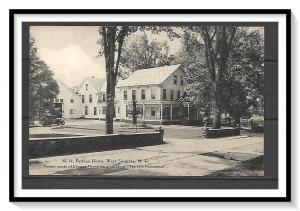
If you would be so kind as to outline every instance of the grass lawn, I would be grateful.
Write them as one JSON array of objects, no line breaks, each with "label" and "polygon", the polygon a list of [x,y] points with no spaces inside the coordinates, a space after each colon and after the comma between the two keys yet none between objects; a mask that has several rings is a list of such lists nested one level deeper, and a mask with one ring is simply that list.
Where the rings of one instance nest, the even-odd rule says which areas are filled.
[{"label": "grass lawn", "polygon": [[214,172],[206,176],[211,177],[233,177],[252,176],[264,176],[264,159],[263,155],[262,155],[255,158],[245,161],[244,161],[237,165],[232,168],[230,168]]}]

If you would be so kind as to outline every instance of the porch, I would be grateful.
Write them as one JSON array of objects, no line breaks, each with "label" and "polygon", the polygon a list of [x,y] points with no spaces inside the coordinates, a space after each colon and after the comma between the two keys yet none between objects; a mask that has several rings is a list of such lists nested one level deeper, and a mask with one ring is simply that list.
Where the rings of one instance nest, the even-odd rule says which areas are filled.
[{"label": "porch", "polygon": [[[183,122],[181,121],[186,121],[194,119],[198,119],[198,112],[195,113],[195,109],[191,108],[189,104],[185,105],[179,102],[162,102],[158,103],[137,103],[137,110],[139,113],[137,116],[137,120],[141,122],[150,123],[157,123],[161,124],[165,123],[180,124]],[[126,104],[126,116],[125,121],[132,121],[132,116],[129,111],[132,111],[132,105],[128,104],[127,106]]]}]

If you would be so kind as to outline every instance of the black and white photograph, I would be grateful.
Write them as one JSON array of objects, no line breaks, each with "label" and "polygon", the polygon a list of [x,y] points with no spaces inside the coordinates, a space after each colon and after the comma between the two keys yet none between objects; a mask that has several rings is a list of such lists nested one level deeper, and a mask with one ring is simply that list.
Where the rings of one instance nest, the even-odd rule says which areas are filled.
[{"label": "black and white photograph", "polygon": [[58,26],[29,26],[29,152],[29,175],[96,175],[119,176],[187,176],[226,177],[264,177],[264,26],[239,26],[235,24],[224,25],[214,24],[169,26],[165,23],[157,25],[110,25],[104,24],[92,26],[85,25],[75,26],[62,25]]},{"label": "black and white photograph", "polygon": [[287,201],[291,200],[290,165],[291,144],[290,131],[290,77],[291,71],[290,56],[291,10],[96,10],[51,10],[10,10],[10,35],[14,38],[10,42],[10,78],[13,88],[10,97],[14,110],[10,113],[14,130],[10,134],[13,141],[9,142],[10,166],[10,201],[127,201],[276,201]]}]

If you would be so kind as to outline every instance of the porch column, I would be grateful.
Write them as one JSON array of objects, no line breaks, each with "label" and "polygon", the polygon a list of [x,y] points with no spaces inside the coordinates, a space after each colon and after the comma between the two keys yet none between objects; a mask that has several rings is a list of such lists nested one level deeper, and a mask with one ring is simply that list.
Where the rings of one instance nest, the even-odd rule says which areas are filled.
[{"label": "porch column", "polygon": [[145,104],[143,102],[143,109],[142,107],[143,111],[143,115],[142,118],[144,121],[145,117]]},{"label": "porch column", "polygon": [[170,104],[170,120],[172,120],[172,104]]},{"label": "porch column", "polygon": [[164,119],[163,118],[163,104],[161,102],[161,104],[160,111],[161,109],[160,115],[161,113],[160,120]]}]

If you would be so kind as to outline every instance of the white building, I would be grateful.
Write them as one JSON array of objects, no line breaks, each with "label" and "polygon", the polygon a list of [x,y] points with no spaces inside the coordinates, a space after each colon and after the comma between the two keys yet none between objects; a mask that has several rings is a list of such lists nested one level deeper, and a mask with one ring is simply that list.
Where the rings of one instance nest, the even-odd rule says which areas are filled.
[{"label": "white building", "polygon": [[68,88],[61,80],[57,80],[59,87],[59,93],[57,97],[54,101],[55,105],[62,108],[62,118],[89,118],[96,119],[105,118],[106,106],[106,102],[105,90],[106,84],[105,79],[96,78],[92,76],[93,77],[88,77],[83,80],[80,85],[72,88]]},{"label": "white building", "polygon": [[[142,122],[159,124],[170,123],[180,123],[184,120],[190,120],[190,116],[198,116],[198,111],[196,115],[191,115],[191,109],[188,104],[184,104],[182,101],[184,93],[184,89],[186,84],[184,80],[184,72],[181,64],[161,67],[138,70],[131,74],[127,79],[119,81],[116,88],[115,111],[115,119],[122,121],[132,121],[132,117],[130,113],[132,106],[133,99],[135,98],[139,112],[138,121]],[[54,102],[57,107],[62,107],[62,118],[80,118],[105,119],[106,113],[106,80],[93,77],[87,77],[77,86],[71,89],[66,86],[62,81],[58,80],[59,88],[60,92]]]},{"label": "white building", "polygon": [[132,103],[134,97],[136,100],[138,110],[142,113],[138,116],[138,120],[145,122],[162,124],[167,122],[169,123],[182,121],[182,109],[179,100],[184,93],[185,84],[184,77],[184,72],[181,65],[171,65],[162,67],[138,70],[133,73],[126,79],[119,82],[117,86],[116,96],[118,103],[118,108],[117,117],[122,121],[129,121],[133,118],[129,114],[132,109]]},{"label": "white building", "polygon": [[62,114],[62,118],[80,118],[81,116],[81,99],[80,95],[75,93],[73,89],[71,89],[60,80],[58,78],[57,81],[59,88],[59,94],[58,94],[56,99],[54,99],[54,106],[60,109]]}]

